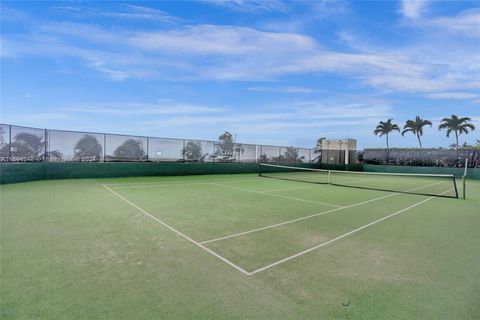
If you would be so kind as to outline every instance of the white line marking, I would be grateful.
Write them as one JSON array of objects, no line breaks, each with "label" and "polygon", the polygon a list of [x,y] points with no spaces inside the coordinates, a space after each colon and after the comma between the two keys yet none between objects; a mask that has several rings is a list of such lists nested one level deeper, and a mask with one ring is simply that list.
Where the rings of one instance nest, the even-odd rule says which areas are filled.
[{"label": "white line marking", "polygon": [[267,192],[258,191],[242,188],[215,183],[210,184],[226,188],[230,188],[243,191],[266,195],[288,199],[299,201],[312,203],[339,208],[341,208],[341,206],[315,201],[292,197],[276,194],[267,193]]},{"label": "white line marking", "polygon": [[[344,238],[355,233],[371,226],[385,220],[395,216],[401,213],[409,210],[437,197],[433,196],[428,198],[414,204],[408,207],[376,220],[353,230],[342,235],[332,239],[310,248],[291,256],[285,258],[250,272],[250,276],[251,275],[261,272],[278,265],[310,252]],[[449,192],[453,190],[453,188],[439,194],[437,195],[441,195],[445,193]]]},{"label": "white line marking", "polygon": [[[366,204],[372,202],[391,197],[401,194],[402,193],[394,193],[372,199],[350,205],[337,208],[333,209],[294,219],[271,225],[250,230],[238,233],[220,237],[200,242],[202,244],[210,243],[231,238],[264,230],[296,222],[307,219],[346,209]],[[425,188],[443,183],[443,182],[439,182],[425,186],[414,188],[407,191],[408,192],[417,190],[423,188]]]},{"label": "white line marking", "polygon": [[310,189],[318,187],[316,184],[315,186],[305,187],[306,186],[300,187],[289,188],[279,189],[263,191],[259,191],[259,193],[267,193],[283,191],[297,190]]},{"label": "white line marking", "polygon": [[127,199],[111,189],[104,184],[103,187],[138,210],[144,214],[172,231],[182,237],[199,247],[221,260],[225,263],[231,266],[246,275],[250,275],[251,274],[242,268],[223,257],[196,241],[184,234],[162,221],[152,215]]},{"label": "white line marking", "polygon": [[256,177],[252,177],[252,179],[246,180],[247,179],[241,180],[208,180],[204,182],[179,183],[173,183],[174,182],[178,182],[177,180],[163,181],[164,183],[160,184],[140,185],[134,185],[129,183],[117,184],[103,184],[106,186],[118,188],[139,188],[162,187],[182,186],[189,185],[198,185],[209,184],[213,182],[232,182],[230,183],[239,182],[255,182],[258,177],[257,175]]}]

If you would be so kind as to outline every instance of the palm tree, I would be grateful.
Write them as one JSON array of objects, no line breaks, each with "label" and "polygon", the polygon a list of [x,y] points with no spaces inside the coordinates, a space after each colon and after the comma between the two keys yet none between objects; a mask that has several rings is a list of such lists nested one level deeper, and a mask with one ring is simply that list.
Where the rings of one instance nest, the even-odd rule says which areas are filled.
[{"label": "palm tree", "polygon": [[397,124],[392,123],[393,120],[394,119],[390,118],[386,120],[388,121],[380,121],[373,133],[380,136],[381,138],[384,134],[386,137],[387,150],[389,147],[389,134],[394,131],[396,131],[400,132],[400,129]]},{"label": "palm tree", "polygon": [[420,138],[423,134],[423,127],[427,125],[433,126],[431,121],[420,118],[420,116],[416,116],[415,120],[407,120],[404,126],[404,130],[401,133],[403,137],[405,133],[410,132],[411,132],[416,135],[417,138],[420,146],[421,149],[422,147],[421,138]]},{"label": "palm tree", "polygon": [[443,118],[438,128],[440,130],[447,129],[446,135],[448,138],[452,130],[455,134],[456,140],[456,150],[458,150],[459,144],[459,136],[463,133],[467,134],[471,131],[475,131],[475,126],[470,122],[471,118],[467,117],[463,117],[459,118],[457,115],[453,115],[449,118]]}]

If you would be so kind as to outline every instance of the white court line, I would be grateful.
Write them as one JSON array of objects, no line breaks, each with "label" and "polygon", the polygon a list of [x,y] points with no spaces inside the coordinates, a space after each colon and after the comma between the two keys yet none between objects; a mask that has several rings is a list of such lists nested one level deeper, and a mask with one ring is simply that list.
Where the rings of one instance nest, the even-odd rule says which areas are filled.
[{"label": "white court line", "polygon": [[120,184],[103,184],[103,185],[111,187],[120,188],[139,188],[162,187],[182,186],[189,185],[198,185],[209,184],[213,182],[255,182],[254,178],[258,178],[257,176],[255,177],[251,177],[254,179],[250,179],[246,180],[247,179],[239,180],[208,180],[204,182],[200,182],[182,183],[166,184],[169,183],[174,182],[178,182],[177,180],[163,181],[165,182],[161,184],[139,185],[134,185],[126,183]]},{"label": "white court line", "polygon": [[223,257],[196,241],[184,234],[162,221],[152,215],[127,199],[111,189],[105,185],[101,185],[106,189],[112,193],[119,198],[123,200],[144,214],[157,222],[161,224],[175,233],[189,241],[212,255],[246,275],[250,275],[250,273],[245,270],[232,262]]},{"label": "white court line", "polygon": [[341,208],[341,206],[331,204],[322,202],[314,201],[298,198],[281,195],[277,194],[273,194],[263,191],[258,191],[242,188],[215,183],[211,182],[213,183],[210,184],[226,188],[230,188],[243,191],[266,195],[288,199],[299,201],[312,203],[324,205],[339,208]]},{"label": "white court line", "polygon": [[[219,241],[252,233],[284,225],[319,216],[338,211],[366,204],[372,202],[402,194],[403,193],[393,193],[387,195],[361,202],[346,206],[341,207],[334,209],[329,210],[298,218],[267,226],[262,227],[242,232],[225,236],[220,237],[200,242],[202,244]],[[406,192],[409,192],[424,188],[425,188],[444,183],[444,181],[432,184],[407,190]]]},{"label": "white court line", "polygon": [[260,193],[267,193],[283,191],[297,190],[310,189],[318,187],[319,186],[311,186],[307,187],[303,186],[304,187],[299,187],[287,188],[271,190],[263,191],[257,191]]},{"label": "white court line", "polygon": [[[291,256],[285,258],[250,272],[249,275],[252,275],[266,270],[283,263],[315,250],[339,240],[349,236],[373,225],[402,213],[420,205],[437,197],[433,196],[428,198],[414,204],[408,207],[376,220],[353,230],[342,235],[332,239],[310,248]],[[440,195],[454,190],[453,188],[439,194]]]}]

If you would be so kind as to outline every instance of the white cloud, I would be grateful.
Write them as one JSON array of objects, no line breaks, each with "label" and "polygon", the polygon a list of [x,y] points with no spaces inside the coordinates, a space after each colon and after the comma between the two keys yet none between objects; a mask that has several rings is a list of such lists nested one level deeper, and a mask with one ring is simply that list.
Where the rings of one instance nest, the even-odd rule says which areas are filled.
[{"label": "white cloud", "polygon": [[430,23],[434,26],[441,28],[450,32],[454,34],[460,34],[469,37],[480,37],[480,8],[476,8],[463,11],[457,15],[448,17],[439,17],[431,19]]},{"label": "white cloud", "polygon": [[317,92],[317,90],[315,89],[305,87],[291,86],[279,86],[275,87],[261,86],[254,86],[256,87],[251,87],[246,90],[260,92],[276,92],[280,93],[297,94],[307,94]]},{"label": "white cloud", "polygon": [[170,24],[180,23],[183,20],[160,10],[138,5],[128,4],[121,5],[116,6],[116,11],[101,10],[92,6],[86,5],[79,5],[75,6],[69,5],[61,5],[53,7],[53,10],[60,13],[65,16],[81,17],[82,18],[88,17],[89,18],[94,17],[111,18],[129,20],[140,20]]},{"label": "white cloud", "polygon": [[288,10],[287,6],[280,0],[204,0],[204,2],[213,5],[220,6],[234,10],[238,11],[251,12],[259,12],[264,11],[273,12],[275,11],[284,12]]},{"label": "white cloud", "polygon": [[457,100],[455,99],[461,100],[465,100],[480,99],[480,93],[459,92],[437,92],[439,93],[434,93],[426,94],[425,96],[432,99],[440,99]]},{"label": "white cloud", "polygon": [[102,104],[80,105],[67,108],[66,111],[75,112],[97,114],[105,114],[126,115],[130,116],[135,115],[164,115],[187,114],[203,114],[224,112],[225,108],[194,105],[189,104],[165,101],[160,101],[157,103],[143,103],[133,102],[127,103],[107,104],[109,105]]},{"label": "white cloud", "polygon": [[137,33],[128,39],[128,43],[135,47],[147,50],[162,50],[172,52],[179,52],[187,54],[240,55],[264,53],[281,50],[283,53],[290,52],[312,51],[315,47],[315,41],[309,37],[296,34],[288,33],[265,32],[246,27],[211,25],[196,25],[177,29],[165,31]]},{"label": "white cloud", "polygon": [[[429,37],[402,47],[387,47],[383,45],[373,45],[348,33],[341,33],[342,40],[352,49],[344,52],[326,48],[312,37],[296,33],[268,32],[252,28],[226,25],[174,25],[148,32],[103,27],[77,23],[44,23],[32,33],[16,36],[2,36],[2,57],[14,57],[20,55],[37,55],[49,58],[72,57],[82,60],[85,65],[100,72],[110,79],[120,81],[130,78],[157,78],[192,81],[197,80],[255,81],[274,80],[287,75],[329,73],[348,77],[361,85],[392,91],[430,93],[480,88],[480,81],[471,81],[480,78],[480,58],[476,55],[475,44],[465,43],[436,32],[436,38]],[[276,90],[293,93],[305,93],[309,91],[292,87],[284,87]],[[261,86],[252,86],[253,90],[271,90]],[[472,16],[468,12],[458,16]],[[150,12],[148,8],[136,10]],[[452,40],[456,44],[450,47]],[[465,25],[459,22],[455,25]]]},{"label": "white cloud", "polygon": [[402,0],[401,5],[401,11],[405,17],[410,18],[419,18],[425,10],[428,4],[428,0]]}]

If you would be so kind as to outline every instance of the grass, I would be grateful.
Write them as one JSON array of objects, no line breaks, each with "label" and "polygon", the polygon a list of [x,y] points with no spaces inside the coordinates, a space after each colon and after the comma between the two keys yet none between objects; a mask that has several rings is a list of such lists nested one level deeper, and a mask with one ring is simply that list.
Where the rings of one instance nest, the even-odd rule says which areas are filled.
[{"label": "grass", "polygon": [[[480,306],[477,298],[480,294],[480,239],[478,233],[480,222],[480,182],[468,181],[468,200],[436,197],[420,204],[426,196],[261,178],[254,175],[213,175],[200,176],[41,181],[1,186],[1,319],[436,319],[480,319]],[[413,205],[417,206],[315,250],[251,275],[245,274],[151,218],[121,198],[122,197],[199,243],[328,211],[332,212],[266,229],[202,244],[207,248],[249,273],[313,247]],[[373,199],[377,200],[343,209],[338,207],[353,205]]]}]

